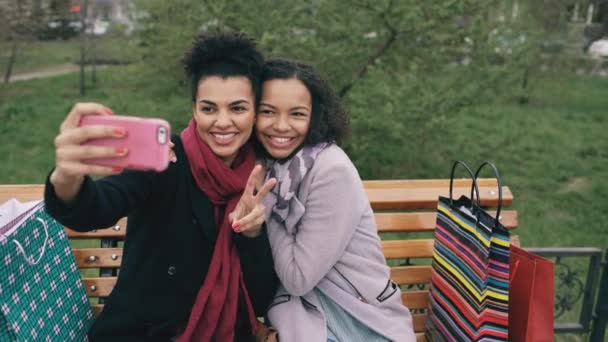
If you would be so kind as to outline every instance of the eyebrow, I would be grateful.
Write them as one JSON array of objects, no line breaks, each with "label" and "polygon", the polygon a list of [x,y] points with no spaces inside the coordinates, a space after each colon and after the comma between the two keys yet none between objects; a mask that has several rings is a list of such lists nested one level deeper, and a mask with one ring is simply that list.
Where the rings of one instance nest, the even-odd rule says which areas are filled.
[{"label": "eyebrow", "polygon": [[[305,110],[310,111],[311,109],[305,106],[297,106],[289,109],[292,110],[300,110],[304,109]],[[270,107],[274,109],[276,109],[276,107],[270,104],[264,102],[260,102],[260,106],[266,106]]]},{"label": "eyebrow", "polygon": [[213,102],[208,100],[203,99],[198,102],[201,103],[207,104],[213,106],[217,106],[217,104]]},{"label": "eyebrow", "polygon": [[291,108],[291,110],[300,110],[305,109],[303,110],[311,111],[309,110],[311,109],[306,106],[299,106]]},{"label": "eyebrow", "polygon": [[[241,100],[237,100],[230,103],[229,105],[232,106],[242,104],[249,104],[249,101],[242,99]],[[213,106],[217,106],[217,104],[215,102],[208,100],[203,99],[198,102],[200,103],[204,103]]]},{"label": "eyebrow", "polygon": [[273,109],[276,108],[276,107],[270,104],[264,102],[260,102],[260,106],[267,106],[273,108]]},{"label": "eyebrow", "polygon": [[240,100],[234,101],[229,104],[230,105],[232,106],[242,104],[249,104],[249,101],[242,99]]}]

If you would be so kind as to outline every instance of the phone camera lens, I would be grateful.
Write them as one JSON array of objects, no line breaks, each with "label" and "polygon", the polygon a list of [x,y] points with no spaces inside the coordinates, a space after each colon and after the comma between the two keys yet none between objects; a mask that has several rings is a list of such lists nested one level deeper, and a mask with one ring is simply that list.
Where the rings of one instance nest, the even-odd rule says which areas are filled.
[{"label": "phone camera lens", "polygon": [[159,127],[158,131],[158,135],[157,137],[158,143],[163,144],[164,144],[167,142],[166,131],[167,133],[166,128],[162,127]]}]

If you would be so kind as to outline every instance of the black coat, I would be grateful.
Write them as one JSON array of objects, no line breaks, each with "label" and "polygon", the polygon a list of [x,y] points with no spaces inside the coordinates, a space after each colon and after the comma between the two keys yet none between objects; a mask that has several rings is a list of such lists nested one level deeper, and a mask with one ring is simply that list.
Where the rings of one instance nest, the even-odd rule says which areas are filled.
[{"label": "black coat", "polygon": [[[216,238],[213,207],[209,199],[196,185],[180,139],[174,136],[175,150],[178,160],[162,173],[133,171],[127,171],[95,181],[87,177],[75,201],[67,207],[57,198],[52,185],[47,180],[45,192],[45,202],[48,213],[64,225],[78,231],[87,231],[113,226],[121,217],[128,216],[128,227],[124,245],[123,258],[117,283],[106,303],[103,311],[90,330],[89,337],[91,341],[166,341],[176,334],[176,329],[185,325],[196,296],[207,274]],[[268,238],[264,229],[262,236],[251,239],[233,233],[233,238],[240,254],[242,270],[247,288],[257,315],[262,316],[275,293],[278,281],[275,272]],[[245,310],[241,305],[237,322],[237,336],[248,330]]]}]

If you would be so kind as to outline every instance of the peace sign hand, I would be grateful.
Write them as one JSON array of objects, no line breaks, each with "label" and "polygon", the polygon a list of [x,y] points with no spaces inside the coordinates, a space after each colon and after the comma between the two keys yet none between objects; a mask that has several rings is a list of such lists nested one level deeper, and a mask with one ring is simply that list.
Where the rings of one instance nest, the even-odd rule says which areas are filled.
[{"label": "peace sign hand", "polygon": [[272,178],[265,182],[257,193],[254,193],[256,186],[262,184],[264,173],[261,165],[256,165],[250,175],[246,186],[242,196],[234,211],[228,215],[232,225],[233,230],[238,233],[242,233],[245,237],[253,238],[260,235],[262,226],[265,220],[265,207],[262,202],[265,197],[276,184],[276,179]]}]

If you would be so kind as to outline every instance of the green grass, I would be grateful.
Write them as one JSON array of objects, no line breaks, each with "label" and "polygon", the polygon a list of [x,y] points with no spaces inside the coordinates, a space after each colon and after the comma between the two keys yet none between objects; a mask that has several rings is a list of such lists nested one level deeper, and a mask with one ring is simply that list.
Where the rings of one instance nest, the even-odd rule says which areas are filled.
[{"label": "green grass", "polygon": [[[389,176],[395,178],[447,178],[452,160],[459,159],[474,165],[487,158],[495,161],[501,171],[504,183],[510,187],[515,197],[513,207],[519,211],[519,227],[517,231],[524,246],[583,246],[608,247],[608,200],[608,138],[604,135],[608,128],[608,95],[608,80],[582,76],[545,74],[538,81],[530,104],[521,106],[508,99],[481,99],[481,103],[446,118],[445,125],[422,144],[404,140],[398,144],[383,146],[384,156],[369,152],[351,156],[367,179]],[[168,118],[177,133],[183,128],[189,116],[188,93],[178,90],[168,93],[159,92],[163,84],[142,80],[137,66],[121,66],[98,71],[98,83],[83,97],[78,96],[78,74],[0,85],[0,183],[42,183],[53,163],[53,139],[61,122],[74,103],[80,101],[97,101],[110,106],[117,113]],[[389,160],[381,167],[365,165],[360,161]],[[578,336],[561,336],[561,340],[580,340]],[[357,144],[356,135],[349,144]],[[566,318],[576,319],[571,312]],[[403,160],[414,161],[407,164]]]},{"label": "green grass", "polygon": [[[80,56],[80,42],[78,37],[67,41],[60,40],[44,41],[29,41],[23,42],[18,45],[18,51],[15,63],[13,69],[13,74],[29,72],[47,68],[60,64],[78,63]],[[94,39],[95,50],[98,60],[102,62],[128,62],[133,60],[135,55],[135,50],[133,41],[116,35],[109,34]],[[0,40],[0,59],[1,75],[4,76],[5,69],[9,58],[11,44]]]},{"label": "green grass", "polygon": [[[514,207],[520,214],[519,234],[524,246],[585,246],[608,247],[608,202],[605,195],[608,191],[608,140],[605,135],[608,125],[608,96],[605,96],[608,80],[572,75],[545,75],[539,81],[531,103],[523,106],[504,100],[474,106],[447,118],[445,128],[428,140],[424,146],[409,148],[408,159],[417,161],[415,165],[393,165],[389,174],[395,178],[447,178],[452,160],[459,159],[474,165],[487,158],[495,161],[501,171],[504,183],[510,187],[515,196]],[[76,101],[97,101],[110,106],[115,112],[135,115],[164,117],[170,121],[175,131],[180,131],[188,121],[189,104],[186,93],[156,94],[148,90],[158,85],[137,80],[139,69],[132,67],[115,67],[100,71],[98,84],[83,99],[78,96],[78,74],[0,86],[0,156],[0,183],[41,183],[53,163],[53,140],[64,117]],[[405,154],[403,147],[411,142],[404,142],[399,146],[386,146],[384,151],[397,161]],[[353,160],[374,160],[374,156],[354,155]],[[368,172],[363,174],[363,178],[376,178],[380,176]],[[364,165],[357,165],[363,169],[374,169]],[[354,136],[350,144],[357,144]]]},{"label": "green grass", "polygon": [[424,150],[432,151],[418,158],[420,164],[412,177],[447,177],[452,159],[464,160],[474,165],[485,159],[494,160],[502,174],[504,183],[510,187],[515,196],[514,207],[519,211],[520,225],[517,231],[525,246],[587,246],[608,247],[608,202],[605,195],[608,191],[608,140],[605,135],[608,128],[608,95],[608,80],[580,76],[546,75],[541,80],[530,104],[525,106],[504,102],[476,106],[448,118],[447,128],[434,138]]}]

